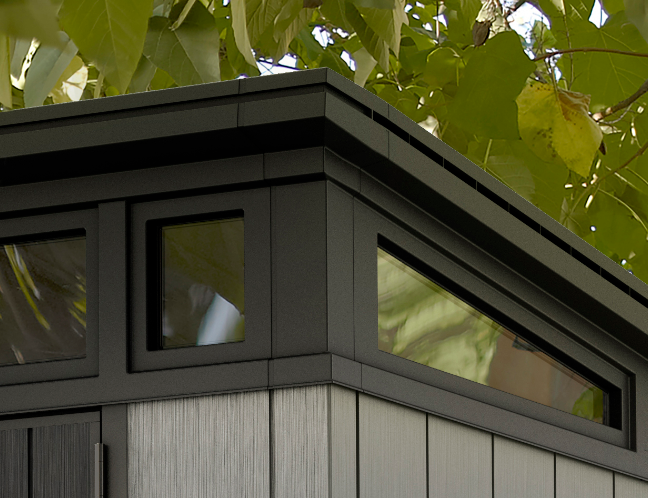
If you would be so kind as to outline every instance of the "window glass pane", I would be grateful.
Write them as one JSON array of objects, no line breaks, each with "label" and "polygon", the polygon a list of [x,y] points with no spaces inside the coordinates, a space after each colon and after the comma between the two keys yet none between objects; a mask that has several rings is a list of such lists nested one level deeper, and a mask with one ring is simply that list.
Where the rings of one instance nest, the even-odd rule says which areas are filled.
[{"label": "window glass pane", "polygon": [[163,293],[162,298],[162,348],[204,345],[243,341],[245,337],[244,318],[244,241],[243,218],[232,219],[168,226],[162,228]]},{"label": "window glass pane", "polygon": [[604,392],[577,374],[556,361],[386,252],[378,248],[378,341],[380,350],[485,385],[600,423],[604,423]]},{"label": "window glass pane", "polygon": [[86,353],[86,245],[84,236],[64,239],[18,244],[0,245],[0,365],[26,363],[84,357]]}]

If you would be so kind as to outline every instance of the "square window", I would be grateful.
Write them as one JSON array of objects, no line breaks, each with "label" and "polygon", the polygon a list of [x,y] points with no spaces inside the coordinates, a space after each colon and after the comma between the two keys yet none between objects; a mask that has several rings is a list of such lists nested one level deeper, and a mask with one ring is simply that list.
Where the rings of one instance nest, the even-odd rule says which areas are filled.
[{"label": "square window", "polygon": [[26,242],[5,243],[0,245],[0,365],[18,364],[86,357],[86,239],[82,236]]},{"label": "square window", "polygon": [[160,345],[162,349],[240,342],[245,339],[244,302],[244,228],[243,217],[212,221],[198,222],[163,226],[160,231],[161,241],[161,310]]},{"label": "square window", "polygon": [[270,238],[269,189],[260,189],[137,203],[132,205],[132,266],[131,371],[144,371],[270,358]]},{"label": "square window", "polygon": [[98,375],[98,247],[97,210],[87,210],[0,220],[0,385],[6,385],[94,376]]}]

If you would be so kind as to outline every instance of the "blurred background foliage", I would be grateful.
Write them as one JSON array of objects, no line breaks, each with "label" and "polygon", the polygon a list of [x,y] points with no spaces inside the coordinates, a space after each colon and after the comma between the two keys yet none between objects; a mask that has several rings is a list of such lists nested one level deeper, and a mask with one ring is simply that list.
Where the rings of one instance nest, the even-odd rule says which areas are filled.
[{"label": "blurred background foliage", "polygon": [[392,105],[639,278],[648,283],[648,111],[648,20],[642,0],[0,0],[0,99],[1,111],[254,76],[270,72],[329,67]]}]

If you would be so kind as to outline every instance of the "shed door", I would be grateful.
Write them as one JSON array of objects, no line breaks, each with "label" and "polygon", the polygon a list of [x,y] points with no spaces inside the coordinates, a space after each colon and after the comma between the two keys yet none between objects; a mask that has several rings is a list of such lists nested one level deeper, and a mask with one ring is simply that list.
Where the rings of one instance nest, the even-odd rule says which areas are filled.
[{"label": "shed door", "polygon": [[94,444],[100,442],[100,421],[99,412],[80,414],[0,421],[0,498],[88,498],[92,496],[94,475]]}]

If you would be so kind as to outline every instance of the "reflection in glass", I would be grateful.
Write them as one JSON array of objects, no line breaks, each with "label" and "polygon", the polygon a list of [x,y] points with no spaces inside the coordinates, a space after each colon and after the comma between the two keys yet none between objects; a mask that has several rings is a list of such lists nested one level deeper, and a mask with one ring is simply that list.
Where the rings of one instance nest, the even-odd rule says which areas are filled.
[{"label": "reflection in glass", "polygon": [[0,245],[0,365],[16,364],[84,357],[86,353],[86,245],[84,236],[72,238],[18,244]]},{"label": "reflection in glass", "polygon": [[162,268],[163,280],[162,311],[162,348],[168,348],[237,342],[243,341],[245,336],[244,317],[244,241],[243,218],[230,219],[168,226],[162,228]]},{"label": "reflection in glass", "polygon": [[378,343],[381,350],[481,384],[489,386],[599,423],[604,423],[604,392],[569,369],[470,306],[386,252],[378,248]]}]

